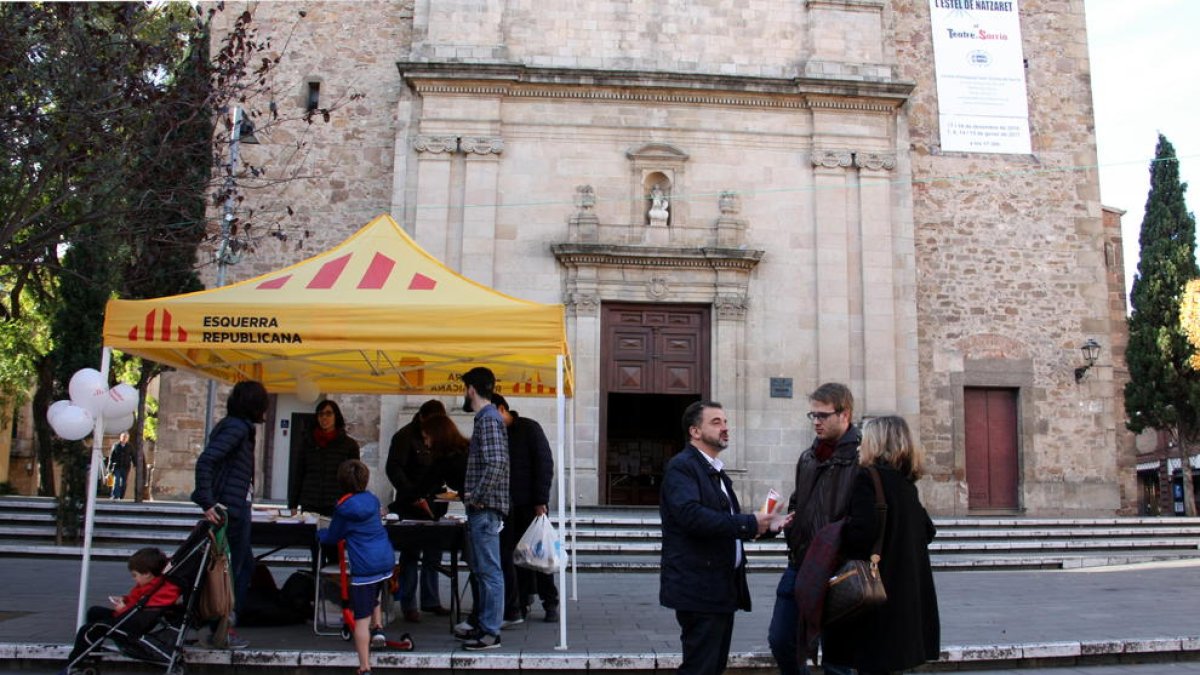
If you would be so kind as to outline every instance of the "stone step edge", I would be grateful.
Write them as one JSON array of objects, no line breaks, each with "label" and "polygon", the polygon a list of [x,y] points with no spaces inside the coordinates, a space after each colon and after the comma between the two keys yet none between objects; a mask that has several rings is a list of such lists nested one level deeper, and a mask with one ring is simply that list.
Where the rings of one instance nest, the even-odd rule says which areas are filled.
[{"label": "stone step edge", "polygon": [[[473,654],[457,650],[449,652],[376,652],[372,657],[375,666],[417,669],[550,670],[665,670],[678,668],[682,659],[679,652],[646,652],[642,653],[543,651]],[[1135,658],[1173,654],[1185,658],[1200,658],[1200,635],[1119,640],[1071,641],[982,645],[952,645],[943,648],[939,660],[925,666],[930,669],[952,668],[960,670],[972,664],[986,664],[990,667],[1006,664],[1038,662],[1048,666],[1057,661],[1120,656],[1123,663]],[[329,667],[343,668],[357,664],[353,651],[248,649],[235,651],[188,648],[184,652],[184,663],[223,666],[243,665],[316,668]],[[57,661],[66,662],[71,645],[39,643],[0,643],[0,660]],[[731,652],[728,668],[775,670],[775,662],[768,651]],[[114,662],[129,660],[120,655],[105,658]]]}]

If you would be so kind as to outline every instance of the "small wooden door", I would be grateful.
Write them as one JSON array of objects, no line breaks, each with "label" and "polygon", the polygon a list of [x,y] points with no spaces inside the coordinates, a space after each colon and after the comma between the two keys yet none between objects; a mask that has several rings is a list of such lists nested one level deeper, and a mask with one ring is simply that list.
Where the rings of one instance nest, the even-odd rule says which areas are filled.
[{"label": "small wooden door", "polygon": [[966,457],[966,475],[968,486],[969,509],[995,509],[1014,510],[1019,508],[1019,499],[1017,390],[1005,388],[965,388],[964,393]]}]

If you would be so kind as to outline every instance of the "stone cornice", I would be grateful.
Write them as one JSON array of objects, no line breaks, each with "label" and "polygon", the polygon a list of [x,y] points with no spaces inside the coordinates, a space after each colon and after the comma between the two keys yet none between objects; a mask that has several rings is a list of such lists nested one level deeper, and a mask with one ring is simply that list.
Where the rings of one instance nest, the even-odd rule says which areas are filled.
[{"label": "stone cornice", "polygon": [[430,62],[399,62],[397,66],[401,75],[412,89],[421,94],[606,100],[804,109],[808,107],[885,112],[893,111],[905,102],[915,87],[915,83],[896,80],[867,80],[812,77],[779,78],[692,73],[529,67],[517,64],[497,64]]},{"label": "stone cornice", "polygon": [[765,251],[714,247],[687,248],[683,247],[626,245],[579,243],[560,243],[551,245],[551,250],[560,263],[567,267],[589,266],[620,267],[716,269],[751,271],[763,257]]},{"label": "stone cornice", "polygon": [[883,0],[806,0],[806,7],[810,8],[815,7],[829,7],[835,9],[839,9],[853,11],[865,11],[882,12],[884,4]]}]

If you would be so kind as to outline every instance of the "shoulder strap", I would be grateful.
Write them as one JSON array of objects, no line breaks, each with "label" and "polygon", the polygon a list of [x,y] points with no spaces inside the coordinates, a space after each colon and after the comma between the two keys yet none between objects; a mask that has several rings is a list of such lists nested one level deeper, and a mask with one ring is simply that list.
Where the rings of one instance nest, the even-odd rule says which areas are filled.
[{"label": "shoulder strap", "polygon": [[883,490],[880,476],[875,466],[870,466],[865,468],[872,479],[874,485],[876,501],[875,506],[878,523],[878,533],[873,548],[873,556],[876,560],[880,556],[886,525],[886,518],[888,509]]}]

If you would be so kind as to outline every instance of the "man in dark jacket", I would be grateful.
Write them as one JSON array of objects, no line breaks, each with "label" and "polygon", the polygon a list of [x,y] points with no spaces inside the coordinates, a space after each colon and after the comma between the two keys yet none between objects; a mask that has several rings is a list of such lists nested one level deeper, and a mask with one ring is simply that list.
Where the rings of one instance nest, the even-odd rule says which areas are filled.
[{"label": "man in dark jacket", "polygon": [[[789,553],[789,563],[780,580],[768,637],[770,647],[782,675],[795,675],[808,672],[797,643],[797,629],[798,619],[795,592],[797,572],[815,533],[823,527],[846,516],[857,472],[858,450],[862,435],[852,422],[853,397],[847,386],[837,383],[824,383],[809,396],[808,419],[813,423],[815,435],[813,445],[802,453],[797,463],[795,490],[789,500],[788,511],[794,513],[793,520],[785,531]],[[824,665],[824,672],[831,675],[848,675],[849,671],[830,665]]]},{"label": "man in dark jacket", "polygon": [[550,489],[554,470],[553,458],[547,437],[539,423],[510,409],[507,400],[500,394],[494,392],[491,398],[505,422],[509,441],[511,510],[509,519],[501,533],[501,558],[505,581],[505,626],[524,621],[532,595],[537,594],[541,600],[547,622],[556,622],[558,618],[559,595],[552,575],[525,568],[520,568],[513,564],[513,554],[520,539],[536,517],[547,514]]},{"label": "man in dark jacket", "polygon": [[128,432],[122,432],[119,437],[119,441],[112,446],[109,457],[109,470],[113,473],[114,479],[111,495],[112,500],[123,500],[125,492],[127,477],[131,465],[132,455],[132,449],[130,445]]},{"label": "man in dark jacket", "polygon": [[683,658],[678,674],[716,675],[725,670],[736,610],[751,610],[742,540],[750,540],[767,531],[773,519],[768,513],[742,514],[731,483],[717,455],[728,446],[728,425],[721,404],[711,401],[698,401],[686,408],[681,425],[690,442],[667,463],[661,490],[662,550],[660,585],[660,604],[675,611],[680,626]]}]

